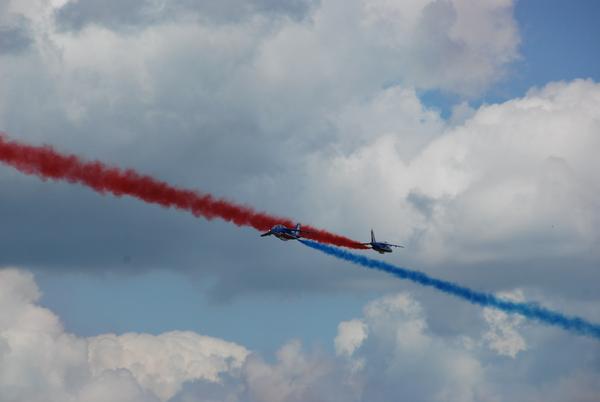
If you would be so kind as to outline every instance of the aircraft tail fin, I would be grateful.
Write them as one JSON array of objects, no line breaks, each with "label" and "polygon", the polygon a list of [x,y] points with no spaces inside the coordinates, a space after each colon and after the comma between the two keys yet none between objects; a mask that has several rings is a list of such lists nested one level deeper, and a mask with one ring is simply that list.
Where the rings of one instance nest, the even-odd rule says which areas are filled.
[{"label": "aircraft tail fin", "polygon": [[371,229],[371,241],[372,243],[376,242],[373,229]]},{"label": "aircraft tail fin", "polygon": [[297,223],[294,230],[299,233],[301,230],[301,224],[299,223]]}]

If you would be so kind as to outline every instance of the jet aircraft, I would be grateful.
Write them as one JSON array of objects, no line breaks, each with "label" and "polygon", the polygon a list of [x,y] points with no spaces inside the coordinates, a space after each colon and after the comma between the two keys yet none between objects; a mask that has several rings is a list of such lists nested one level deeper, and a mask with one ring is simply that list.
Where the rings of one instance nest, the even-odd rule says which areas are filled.
[{"label": "jet aircraft", "polygon": [[309,233],[309,232],[301,230],[301,226],[298,222],[294,228],[289,228],[284,225],[279,224],[272,227],[268,232],[261,234],[261,238],[262,237],[273,235],[281,240],[285,241],[292,240],[296,240],[302,237],[301,234],[304,233]]},{"label": "jet aircraft", "polygon": [[364,245],[369,246],[374,250],[380,253],[381,254],[387,253],[391,253],[392,252],[392,248],[390,247],[396,247],[403,248],[405,247],[401,245],[397,245],[384,242],[378,242],[376,241],[374,233],[372,229],[371,230],[371,242],[369,243],[361,243]]}]

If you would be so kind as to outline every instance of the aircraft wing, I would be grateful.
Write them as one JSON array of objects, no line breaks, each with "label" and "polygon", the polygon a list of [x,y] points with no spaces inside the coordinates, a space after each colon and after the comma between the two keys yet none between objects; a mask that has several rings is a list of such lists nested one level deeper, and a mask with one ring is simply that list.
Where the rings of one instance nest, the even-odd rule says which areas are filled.
[{"label": "aircraft wing", "polygon": [[389,246],[401,248],[406,248],[402,245],[388,244],[387,245]]},{"label": "aircraft wing", "polygon": [[268,236],[272,234],[270,231],[265,233],[264,233],[259,236],[263,237]]}]

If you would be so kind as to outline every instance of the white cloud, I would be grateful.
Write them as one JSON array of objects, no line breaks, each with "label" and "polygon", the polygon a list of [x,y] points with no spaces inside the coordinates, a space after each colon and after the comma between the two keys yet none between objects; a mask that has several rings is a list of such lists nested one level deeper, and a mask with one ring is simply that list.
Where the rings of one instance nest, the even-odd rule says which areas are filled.
[{"label": "white cloud", "polygon": [[[277,362],[272,365],[255,356],[250,357],[244,367],[243,377],[247,387],[245,391],[248,398],[253,401],[275,402],[313,400],[319,400],[329,392],[333,391],[333,387],[329,389],[325,385],[329,376],[335,373],[336,367],[328,360],[315,354],[309,355],[302,351],[301,344],[297,339],[283,346],[277,353]],[[343,390],[337,395],[331,395],[331,400],[342,400]]]},{"label": "white cloud", "polygon": [[113,370],[111,371],[104,371],[91,381],[83,383],[77,395],[65,395],[66,400],[73,400],[79,402],[102,402],[107,400],[111,400],[127,402],[159,402],[160,400],[153,394],[145,391],[128,370]]},{"label": "white cloud", "polygon": [[162,400],[167,400],[178,392],[183,382],[200,379],[212,382],[220,382],[220,373],[228,373],[240,368],[248,353],[246,349],[238,345],[218,339],[198,335],[192,332],[181,332],[177,331],[160,334],[156,336],[145,334],[126,334],[118,336],[113,334],[102,335],[88,339],[88,352],[90,367],[93,375],[97,376],[107,370],[127,369],[144,389],[150,390]]},{"label": "white cloud", "polygon": [[311,19],[284,25],[271,36],[266,38],[257,59],[258,72],[267,85],[291,91],[296,99],[307,94],[314,102],[316,94],[320,94],[319,104],[325,100],[335,102],[348,97],[359,97],[386,84],[395,83],[407,87],[448,90],[463,94],[476,94],[503,76],[503,67],[515,59],[519,38],[516,25],[512,15],[512,2],[449,1],[445,2],[424,0],[396,2],[383,0],[324,0],[314,12]]},{"label": "white cloud", "polygon": [[409,56],[396,63],[391,62],[406,73],[403,78],[421,88],[438,88],[455,91],[459,93],[475,93],[500,78],[504,66],[515,59],[517,55],[516,49],[519,42],[518,30],[512,15],[513,1],[473,1],[467,0],[437,1],[417,0],[411,1],[363,0],[361,3],[363,11],[361,22],[374,42],[378,42],[391,54]]},{"label": "white cloud", "polygon": [[[518,329],[525,319],[522,315],[510,315],[501,311],[490,308],[483,308],[483,317],[489,326],[488,330],[483,334],[483,340],[488,343],[489,348],[495,351],[500,355],[508,356],[515,358],[518,353],[527,350],[526,340],[519,334]],[[518,290],[510,293],[500,293],[498,296],[504,299],[519,302],[524,302],[523,291]]]},{"label": "white cloud", "polygon": [[341,322],[338,326],[338,333],[334,341],[335,349],[337,355],[351,356],[357,348],[359,348],[362,343],[367,337],[367,327],[363,321],[354,319],[354,320]]},{"label": "white cloud", "polygon": [[233,343],[188,332],[171,332],[158,335],[141,334],[105,335],[89,338],[81,338],[64,331],[57,316],[37,304],[40,294],[31,274],[18,270],[0,270],[0,383],[1,401],[62,401],[69,400],[85,402],[113,400],[124,401],[166,401],[177,393],[185,381],[201,380],[209,382],[219,382],[221,375],[239,370],[248,353],[246,349]]},{"label": "white cloud", "polygon": [[[164,19],[156,19],[132,32],[112,29],[104,25],[87,25],[78,32],[62,31],[56,25],[56,14],[63,2],[27,1],[8,1],[4,15],[9,19],[21,18],[30,22],[35,43],[33,50],[20,58],[3,60],[3,79],[11,82],[3,90],[0,97],[17,101],[14,95],[21,93],[30,113],[42,113],[37,118],[44,123],[64,117],[67,127],[74,125],[81,131],[86,128],[85,122],[109,113],[115,114],[120,107],[133,108],[135,119],[168,119],[194,105],[199,113],[218,102],[252,113],[264,130],[289,130],[300,123],[305,128],[318,124],[323,115],[334,112],[350,99],[360,99],[391,83],[399,83],[406,88],[448,89],[460,93],[478,92],[497,80],[504,66],[515,58],[518,36],[512,13],[512,2],[480,2],[475,0],[394,2],[374,0],[325,0],[312,7],[311,17],[302,19],[271,18],[258,12],[250,18],[223,24],[204,19],[185,18],[181,12]],[[148,8],[148,2],[140,0],[114,12]],[[16,107],[4,118],[16,125],[20,119]],[[39,91],[22,92],[34,82]],[[47,97],[29,99],[44,89]],[[46,125],[46,136],[59,137]],[[194,4],[181,3],[179,7],[192,9]],[[133,135],[123,128],[124,120],[119,128],[122,134]],[[196,127],[201,128],[203,118],[198,116]],[[19,135],[31,135],[32,128]],[[90,12],[99,7],[90,5]],[[176,105],[175,110],[164,110]]]},{"label": "white cloud", "polygon": [[[399,396],[412,401],[433,401],[557,400],[590,401],[595,394],[600,373],[596,363],[597,341],[563,332],[539,331],[531,326],[520,326],[521,321],[486,310],[482,316],[490,328],[482,336],[468,327],[459,335],[438,332],[428,325],[425,309],[413,296],[403,293],[381,297],[367,304],[360,317],[340,323],[334,342],[337,356],[320,349],[304,349],[300,340],[291,340],[279,349],[272,363],[236,344],[190,332],[170,332],[158,335],[140,334],[108,334],[85,338],[66,332],[55,314],[38,304],[39,292],[31,274],[15,269],[0,270],[0,400],[8,402],[51,402],[55,401],[96,402],[108,400],[129,402],[204,401],[252,402],[347,401],[383,401]],[[518,342],[513,331],[518,327],[523,332],[518,335],[536,347],[526,348]],[[505,297],[520,297],[520,292],[516,291]],[[496,353],[490,356],[487,345]]]},{"label": "white cloud", "polygon": [[420,303],[406,293],[381,298],[370,303],[365,307],[363,320],[369,334],[360,348],[354,353],[354,358],[364,360],[363,370],[356,373],[356,382],[364,384],[362,400],[385,400],[384,395],[401,395],[413,401],[428,400],[451,401],[463,401],[478,400],[479,391],[485,384],[485,372],[476,355],[466,349],[455,340],[443,338],[430,331]]},{"label": "white cloud", "polygon": [[[318,189],[327,189],[338,197],[341,217],[357,210],[369,210],[368,221],[361,222],[364,228],[370,225],[385,228],[382,238],[399,237],[392,240],[414,239],[413,253],[420,252],[422,260],[470,262],[498,261],[509,255],[513,258],[534,258],[542,256],[576,256],[594,251],[600,235],[598,231],[600,198],[594,172],[600,168],[595,152],[599,139],[600,84],[580,80],[569,83],[555,83],[538,90],[532,90],[525,97],[500,104],[482,106],[460,125],[445,127],[407,158],[405,151],[405,135],[387,130],[373,107],[365,107],[364,121],[375,120],[370,142],[355,146],[353,151],[340,154],[326,150],[313,162],[311,182],[320,183]],[[434,118],[432,128],[424,130],[434,133],[438,124]],[[426,117],[422,127],[430,125]]]}]

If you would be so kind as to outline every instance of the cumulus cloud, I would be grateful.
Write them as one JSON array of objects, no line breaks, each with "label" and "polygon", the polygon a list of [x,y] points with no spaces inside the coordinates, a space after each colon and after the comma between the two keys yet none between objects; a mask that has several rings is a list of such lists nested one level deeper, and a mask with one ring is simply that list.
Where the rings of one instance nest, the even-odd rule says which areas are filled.
[{"label": "cumulus cloud", "polygon": [[70,400],[86,402],[111,400],[128,401],[166,401],[176,394],[185,381],[200,380],[215,383],[220,381],[221,375],[239,370],[248,353],[247,349],[233,343],[188,332],[171,332],[158,335],[141,334],[105,335],[88,338],[82,338],[65,331],[56,315],[38,304],[40,293],[31,274],[15,269],[2,269],[0,273],[0,393],[2,401],[61,401]]},{"label": "cumulus cloud", "polygon": [[331,358],[321,356],[315,353],[310,354],[303,351],[300,342],[296,340],[284,345],[277,353],[277,361],[273,364],[266,363],[262,359],[254,357],[249,359],[244,367],[243,377],[246,384],[245,399],[252,401],[279,402],[290,401],[314,401],[323,400],[340,401],[355,400],[357,396],[352,394],[351,389],[342,380],[343,372],[340,367],[336,366]]},{"label": "cumulus cloud", "polygon": [[363,13],[361,20],[362,26],[369,29],[369,34],[374,33],[374,41],[378,42],[388,51],[407,54],[406,61],[400,62],[398,66],[407,72],[408,81],[416,83],[418,87],[452,90],[461,93],[470,93],[479,90],[492,80],[497,80],[502,73],[502,68],[516,57],[516,50],[519,40],[517,28],[512,16],[513,1],[476,2],[468,1],[422,1],[400,2],[385,0],[366,0],[361,2]]},{"label": "cumulus cloud", "polygon": [[387,395],[404,395],[408,399],[418,401],[422,400],[465,401],[478,399],[479,388],[483,387],[484,371],[476,356],[461,346],[430,332],[421,305],[408,294],[400,294],[382,298],[369,303],[364,310],[363,324],[368,328],[368,334],[363,341],[361,346],[351,355],[361,360],[362,369],[355,374],[355,381],[364,384],[362,388],[362,400],[385,400]]},{"label": "cumulus cloud", "polygon": [[[436,330],[428,325],[427,312],[422,303],[406,292],[382,297],[369,303],[364,307],[362,316],[340,324],[335,342],[336,348],[345,339],[355,339],[343,344],[351,346],[342,351],[338,369],[346,374],[344,385],[354,390],[359,400],[377,401],[400,397],[412,401],[465,401],[528,400],[535,401],[569,399],[581,401],[591,400],[596,388],[590,379],[599,378],[600,372],[595,357],[582,370],[580,358],[571,355],[575,349],[591,347],[592,355],[597,356],[598,346],[594,340],[557,337],[546,333],[542,334],[522,324],[522,317],[502,315],[486,308],[483,315],[487,328],[481,333],[452,335]],[[549,357],[547,353],[556,344],[562,344],[571,351]],[[523,297],[523,291],[514,291],[500,296],[517,300]],[[541,370],[540,366],[552,364],[553,370]],[[525,348],[525,338],[536,347]]]},{"label": "cumulus cloud", "polygon": [[[176,136],[189,132],[210,137],[210,131],[233,135],[236,141],[242,141],[244,136],[234,133],[240,123],[258,141],[324,128],[322,119],[350,99],[359,99],[377,92],[383,86],[401,82],[402,86],[439,89],[450,88],[461,94],[484,88],[499,78],[501,70],[515,52],[518,41],[510,2],[481,3],[476,1],[435,2],[426,0],[408,3],[359,0],[350,1],[328,0],[316,4],[300,1],[274,2],[262,0],[243,4],[257,4],[257,16],[230,24],[212,24],[210,11],[200,20],[185,18],[181,15],[144,24],[133,34],[114,29],[113,24],[84,24],[86,28],[74,33],[61,31],[54,20],[65,13],[81,18],[102,21],[104,16],[128,20],[150,8],[161,16],[176,3],[186,16],[191,10],[203,15],[203,7],[236,11],[245,8],[221,2],[162,2],[135,0],[113,2],[28,0],[6,2],[6,15],[29,22],[35,44],[34,53],[2,66],[12,84],[4,89],[2,97],[8,98],[33,87],[38,97],[45,87],[47,92],[35,105],[29,102],[29,119],[36,113],[45,131],[42,137],[60,141],[61,131],[91,131],[88,135],[79,134],[88,141],[100,140],[94,134],[101,128],[104,133],[117,130],[120,134],[108,136],[113,141],[136,135],[147,140],[169,124],[176,125]],[[423,14],[442,3],[451,21],[443,34],[423,39],[416,32],[436,30],[439,25],[423,21]],[[292,10],[305,3],[311,17],[298,20],[270,18],[259,11],[272,10],[275,3]],[[0,122],[9,127],[20,122],[19,101]],[[440,48],[453,47],[457,42],[464,53],[452,60],[440,56]],[[20,135],[33,136],[34,126],[23,126]],[[415,71],[434,80],[429,82],[415,75]]]},{"label": "cumulus cloud", "polygon": [[162,400],[166,400],[176,394],[184,382],[201,379],[211,382],[220,382],[220,373],[228,373],[241,366],[248,353],[244,347],[213,338],[200,336],[191,332],[170,332],[156,336],[145,334],[124,334],[119,336],[112,334],[102,335],[88,339],[88,358],[93,375],[99,375],[107,370],[127,369],[144,389],[149,390]]},{"label": "cumulus cloud", "polygon": [[[56,315],[39,304],[40,292],[31,274],[18,269],[2,269],[0,273],[0,393],[2,401],[70,401],[92,402],[110,400],[133,402],[180,402],[201,400],[283,402],[314,401],[383,401],[401,396],[410,401],[560,400],[587,401],[595,394],[600,373],[597,341],[563,332],[538,331],[528,326],[519,327],[520,336],[537,346],[527,349],[515,343],[515,317],[499,317],[486,310],[482,322],[489,326],[487,332],[471,331],[458,336],[439,332],[428,325],[427,311],[421,302],[408,293],[393,294],[376,299],[366,305],[360,317],[340,323],[334,342],[336,354],[314,347],[304,347],[297,338],[281,346],[272,362],[236,344],[190,332],[174,331],[158,335],[142,334],[106,334],[85,338],[65,331]],[[513,327],[512,331],[496,331],[507,326]],[[517,291],[507,297],[520,297],[521,293]],[[540,370],[540,366],[551,367],[551,370]]]},{"label": "cumulus cloud", "polygon": [[[510,315],[503,312],[488,308],[483,308],[484,320],[488,323],[489,327],[488,331],[484,334],[483,338],[488,344],[488,346],[499,354],[508,356],[515,358],[518,353],[527,349],[526,343],[524,339],[519,333],[517,329],[524,322],[524,317],[517,315]],[[512,293],[501,293],[498,296],[511,301],[521,302],[525,301],[522,291],[516,291]]]},{"label": "cumulus cloud", "polygon": [[334,341],[336,353],[339,355],[351,356],[367,337],[367,328],[363,321],[353,320],[343,322],[338,325],[338,334]]},{"label": "cumulus cloud", "polygon": [[501,261],[508,257],[515,259],[534,259],[540,255],[576,257],[594,252],[600,235],[597,230],[599,198],[594,173],[598,168],[598,161],[593,150],[598,146],[599,133],[598,118],[600,86],[592,81],[581,80],[568,83],[556,83],[531,91],[522,98],[495,105],[485,105],[477,110],[461,125],[447,127],[407,157],[404,151],[405,135],[386,129],[378,130],[371,141],[343,154],[324,153],[320,162],[314,165],[314,180],[341,196],[343,213],[359,208],[370,210],[369,221],[386,228],[391,217],[397,225],[392,232],[402,240],[412,239],[424,259],[453,260],[463,263]]},{"label": "cumulus cloud", "polygon": [[[118,31],[133,27],[141,29],[175,21],[197,21],[220,24],[238,24],[260,16],[280,21],[276,16],[286,17],[265,40],[260,66],[277,81],[303,78],[298,75],[310,74],[312,80],[335,79],[331,74],[372,80],[375,74],[383,74],[388,81],[398,80],[424,88],[440,88],[461,93],[477,92],[499,78],[505,65],[516,58],[519,39],[518,31],[512,16],[513,1],[479,2],[470,0],[397,2],[384,0],[321,1],[303,0],[281,1],[255,0],[241,4],[227,1],[174,1],[170,2],[145,0],[107,1],[68,1],[53,11],[59,28],[79,31],[94,24]],[[374,56],[378,56],[377,64],[367,61]],[[302,57],[302,64],[294,62],[294,57]],[[301,79],[305,85],[311,82]]]}]

